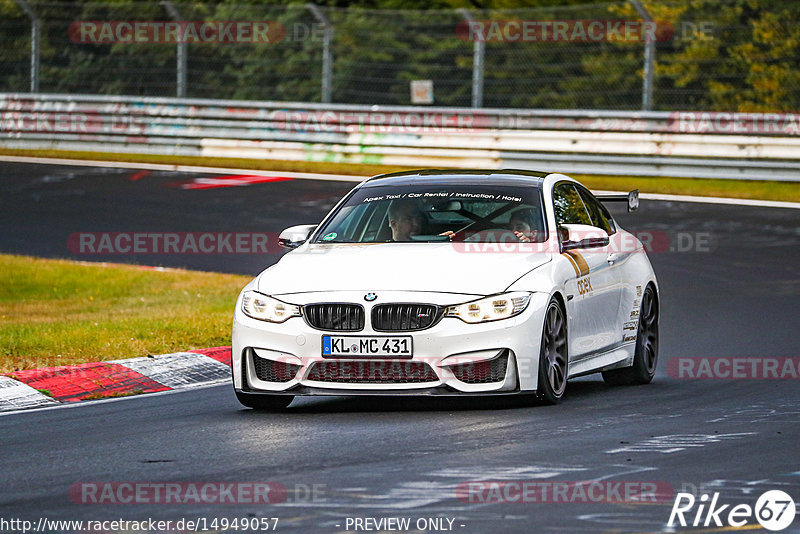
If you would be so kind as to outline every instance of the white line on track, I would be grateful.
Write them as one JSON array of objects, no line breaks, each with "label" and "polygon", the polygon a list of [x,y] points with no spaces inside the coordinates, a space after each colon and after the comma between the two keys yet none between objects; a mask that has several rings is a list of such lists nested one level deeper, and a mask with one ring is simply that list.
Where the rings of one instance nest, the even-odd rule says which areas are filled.
[{"label": "white line on track", "polygon": [[[273,171],[183,165],[83,160],[11,156],[0,155],[0,161],[10,162],[64,165],[151,170],[223,174],[244,174],[256,176],[280,176],[298,179],[305,179],[360,182],[370,177],[364,176]],[[800,202],[796,202],[693,196],[641,193],[640,198],[648,200],[736,205],[775,208],[800,209]],[[617,191],[595,191],[599,193],[620,193]]]},{"label": "white line on track", "polygon": [[307,179],[341,181],[361,182],[370,176],[363,176],[275,171],[214,167],[168,164],[104,161],[77,160],[73,159],[45,158],[0,155],[0,161],[19,163],[29,163],[97,167],[169,171],[222,174],[233,174],[259,176],[274,176],[278,175],[298,179]]}]

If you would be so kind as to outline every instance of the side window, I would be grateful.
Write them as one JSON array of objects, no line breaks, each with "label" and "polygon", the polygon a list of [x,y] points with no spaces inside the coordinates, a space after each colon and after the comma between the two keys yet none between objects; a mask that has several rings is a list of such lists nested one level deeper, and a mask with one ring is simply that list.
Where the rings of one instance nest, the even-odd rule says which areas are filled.
[{"label": "side window", "polygon": [[391,235],[388,225],[387,220],[388,202],[381,202],[379,203],[372,203],[372,208],[369,213],[369,217],[363,226],[363,229],[360,236],[354,238],[355,241],[364,242],[371,242],[388,240]]},{"label": "side window", "polygon": [[553,193],[553,200],[556,222],[558,225],[565,224],[578,224],[593,225],[592,221],[579,194],[575,188],[571,183],[562,183],[555,186]]},{"label": "side window", "polygon": [[583,188],[578,188],[578,190],[590,215],[593,222],[592,225],[604,230],[610,235],[616,232],[613,220],[608,211],[590,192]]}]

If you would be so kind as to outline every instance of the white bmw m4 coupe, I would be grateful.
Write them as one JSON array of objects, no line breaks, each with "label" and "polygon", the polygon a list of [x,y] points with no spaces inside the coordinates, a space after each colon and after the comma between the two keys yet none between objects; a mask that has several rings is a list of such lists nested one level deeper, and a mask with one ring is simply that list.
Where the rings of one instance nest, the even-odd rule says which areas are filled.
[{"label": "white bmw m4 coupe", "polygon": [[297,395],[531,395],[548,404],[562,399],[568,379],[600,371],[609,384],[646,384],[654,377],[658,352],[659,291],[657,281],[641,242],[616,224],[603,202],[623,201],[630,210],[638,208],[638,194],[596,196],[566,175],[514,170],[485,171],[428,170],[382,175],[362,182],[343,198],[318,225],[293,226],[280,234],[279,242],[292,250],[250,282],[237,298],[232,330],[233,384],[240,403],[256,409],[284,409]]}]

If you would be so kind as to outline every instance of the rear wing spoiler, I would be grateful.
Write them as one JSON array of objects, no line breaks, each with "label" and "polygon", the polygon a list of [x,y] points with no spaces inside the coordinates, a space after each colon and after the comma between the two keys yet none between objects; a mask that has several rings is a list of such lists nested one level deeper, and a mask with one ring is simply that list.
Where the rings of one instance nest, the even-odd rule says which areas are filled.
[{"label": "rear wing spoiler", "polygon": [[625,194],[596,194],[595,197],[602,202],[627,202],[627,211],[630,212],[638,209],[639,205],[639,193],[638,189]]}]

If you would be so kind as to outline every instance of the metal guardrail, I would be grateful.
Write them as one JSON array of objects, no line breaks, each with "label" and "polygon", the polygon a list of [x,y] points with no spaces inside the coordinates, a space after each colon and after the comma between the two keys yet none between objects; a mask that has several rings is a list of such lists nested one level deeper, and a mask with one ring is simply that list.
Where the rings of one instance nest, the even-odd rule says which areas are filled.
[{"label": "metal guardrail", "polygon": [[509,167],[580,173],[695,177],[800,181],[800,116],[785,114],[522,110],[380,106],[72,95],[0,94],[0,147],[74,150],[363,163],[424,167],[433,166],[502,168]]}]

